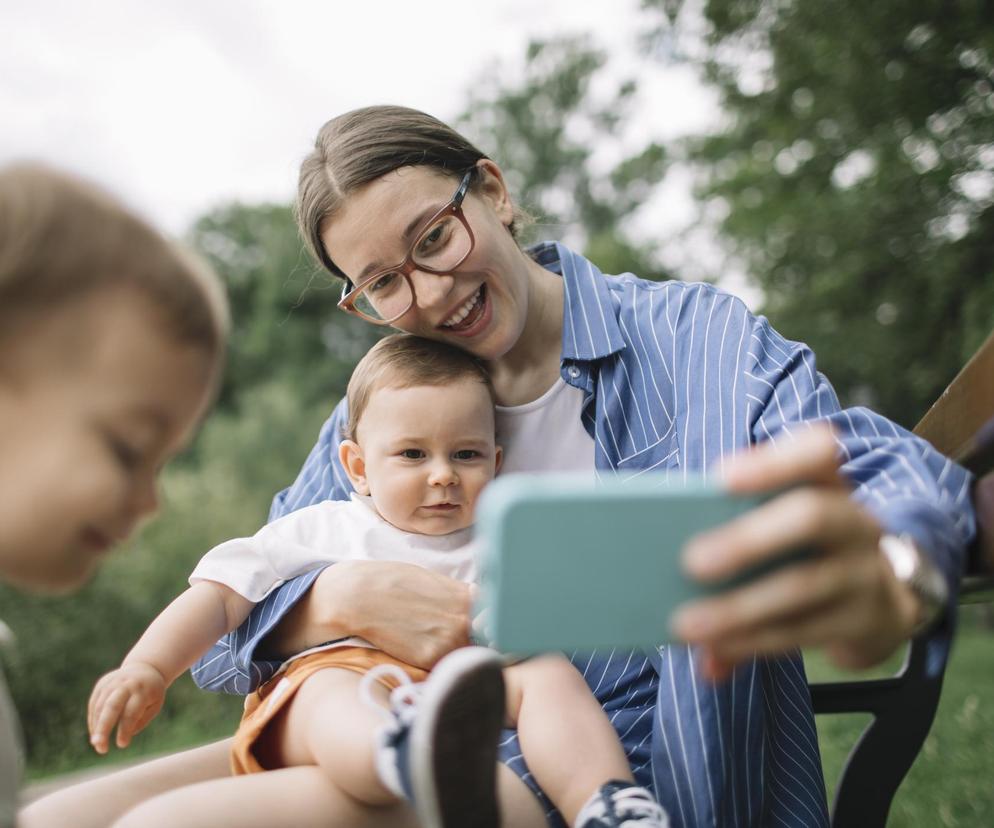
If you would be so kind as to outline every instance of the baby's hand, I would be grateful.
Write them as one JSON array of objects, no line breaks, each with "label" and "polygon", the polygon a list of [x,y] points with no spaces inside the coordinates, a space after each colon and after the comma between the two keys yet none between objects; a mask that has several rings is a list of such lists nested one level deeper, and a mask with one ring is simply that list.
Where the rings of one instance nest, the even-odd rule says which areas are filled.
[{"label": "baby's hand", "polygon": [[116,745],[120,748],[128,747],[132,737],[143,729],[157,714],[161,708],[165,697],[166,681],[162,673],[150,664],[142,662],[130,662],[100,678],[96,684],[90,698],[88,709],[88,726],[91,744],[98,753],[105,754],[108,750],[111,730],[117,725]]}]

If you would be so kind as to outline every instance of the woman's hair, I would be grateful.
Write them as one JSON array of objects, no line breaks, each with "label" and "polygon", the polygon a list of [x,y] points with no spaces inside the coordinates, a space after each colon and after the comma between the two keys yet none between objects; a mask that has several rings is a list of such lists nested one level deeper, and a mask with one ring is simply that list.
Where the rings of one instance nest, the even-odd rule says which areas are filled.
[{"label": "woman's hair", "polygon": [[86,182],[38,164],[22,163],[0,168],[0,331],[10,330],[17,320],[29,319],[98,290],[122,288],[147,298],[164,331],[182,343],[202,347],[217,359],[222,355],[228,328],[228,310],[224,290],[215,273],[189,251],[168,240],[106,193]]},{"label": "woman's hair", "polygon": [[349,420],[342,430],[342,437],[356,441],[358,425],[373,392],[383,388],[438,387],[464,380],[476,381],[484,385],[494,403],[495,395],[491,379],[481,362],[474,356],[454,346],[404,333],[398,333],[380,339],[361,359],[354,370],[347,388]]},{"label": "woman's hair", "polygon": [[[300,232],[317,261],[333,275],[346,278],[324,246],[321,237],[326,221],[339,210],[348,196],[358,188],[392,171],[409,166],[429,166],[457,179],[476,166],[478,161],[487,157],[463,136],[432,116],[410,108],[382,105],[353,110],[330,120],[319,130],[314,149],[301,164],[295,214]],[[514,236],[517,230],[512,222],[511,231]]]}]

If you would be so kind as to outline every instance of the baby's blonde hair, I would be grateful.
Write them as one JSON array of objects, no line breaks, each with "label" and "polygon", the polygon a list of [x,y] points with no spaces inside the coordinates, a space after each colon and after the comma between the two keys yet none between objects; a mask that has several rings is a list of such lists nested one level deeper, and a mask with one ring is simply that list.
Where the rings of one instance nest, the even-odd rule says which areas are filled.
[{"label": "baby's blonde hair", "polygon": [[407,388],[423,386],[433,387],[448,385],[461,380],[473,380],[484,386],[493,403],[495,396],[490,376],[476,357],[451,345],[399,332],[379,340],[362,358],[353,372],[347,388],[348,411],[349,417],[347,425],[343,429],[343,437],[355,441],[359,422],[374,391],[383,388]]},{"label": "baby's blonde hair", "polygon": [[223,287],[215,273],[193,253],[167,239],[109,195],[87,182],[39,164],[20,163],[0,168],[0,340],[18,319],[35,317],[92,292],[121,287],[145,297],[166,333],[181,343],[201,347],[220,363],[228,330],[228,308]]}]

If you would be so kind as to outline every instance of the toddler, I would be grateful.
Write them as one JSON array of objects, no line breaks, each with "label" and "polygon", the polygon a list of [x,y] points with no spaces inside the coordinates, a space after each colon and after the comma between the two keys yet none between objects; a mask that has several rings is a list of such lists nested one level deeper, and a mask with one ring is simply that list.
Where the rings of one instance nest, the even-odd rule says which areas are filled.
[{"label": "toddler", "polygon": [[[211,399],[220,376],[227,326],[227,307],[220,284],[212,272],[95,186],[44,166],[22,163],[0,167],[0,458],[0,581],[29,591],[67,592],[80,587],[103,557],[157,507],[156,478],[163,464],[190,440]],[[13,825],[21,766],[14,714],[0,676],[0,826]]]},{"label": "toddler", "polygon": [[[400,798],[411,800],[425,828],[495,828],[498,819],[494,784],[498,735],[506,717],[518,729],[525,757],[537,780],[573,826],[666,826],[666,815],[644,788],[636,787],[618,737],[578,672],[562,656],[544,656],[505,667],[497,653],[481,647],[461,648],[442,659],[430,673],[397,660],[358,637],[334,641],[297,656],[248,700],[231,756],[236,775],[267,771],[242,788],[237,801],[247,815],[273,809],[283,797],[299,796],[319,779],[370,805],[389,804]],[[223,635],[241,624],[256,603],[285,581],[327,563],[377,559],[407,562],[471,583],[476,573],[470,535],[476,499],[500,467],[501,449],[495,445],[494,400],[488,375],[474,358],[452,347],[404,334],[381,339],[359,363],[348,387],[349,420],[339,459],[355,490],[350,502],[326,501],[286,515],[249,538],[227,541],[209,552],[192,572],[191,586],[154,621],[120,666],[97,683],[90,700],[89,721],[94,748],[106,753],[111,731],[117,725],[117,744],[122,747],[158,713],[167,687]],[[183,801],[198,810],[226,780],[205,783]]]}]

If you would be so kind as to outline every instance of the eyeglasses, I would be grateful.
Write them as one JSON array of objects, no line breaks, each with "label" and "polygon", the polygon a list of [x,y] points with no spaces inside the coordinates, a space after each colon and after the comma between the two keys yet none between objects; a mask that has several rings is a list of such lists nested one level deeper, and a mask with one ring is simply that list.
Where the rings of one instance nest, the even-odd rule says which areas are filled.
[{"label": "eyeglasses", "polygon": [[415,304],[415,290],[410,274],[415,270],[436,274],[449,274],[467,259],[476,241],[461,207],[476,168],[467,172],[449,203],[428,219],[418,233],[405,258],[400,264],[384,268],[363,279],[355,286],[347,279],[338,306],[377,325],[388,325],[404,315]]}]

